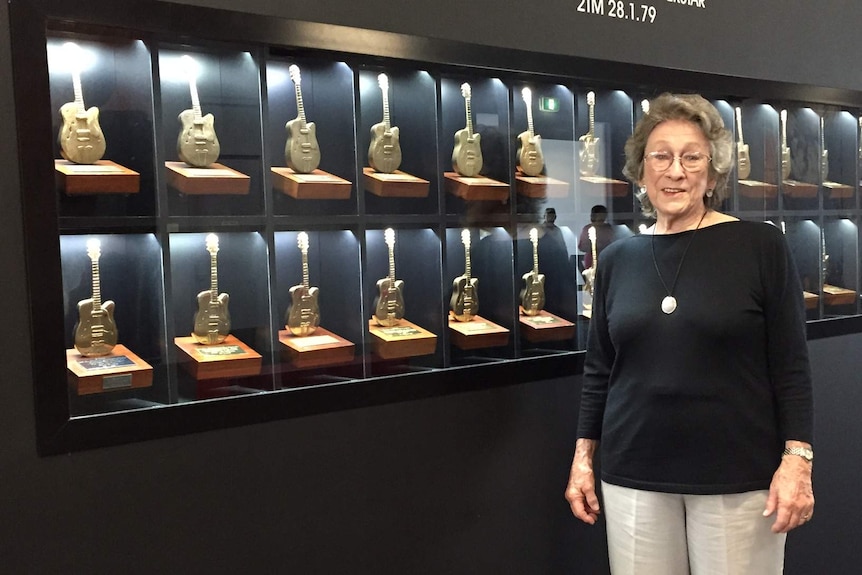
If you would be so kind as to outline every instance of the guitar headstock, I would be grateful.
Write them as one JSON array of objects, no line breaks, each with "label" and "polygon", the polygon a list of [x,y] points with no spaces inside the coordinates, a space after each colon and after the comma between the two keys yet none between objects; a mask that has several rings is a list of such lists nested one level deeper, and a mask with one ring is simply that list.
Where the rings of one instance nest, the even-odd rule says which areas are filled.
[{"label": "guitar headstock", "polygon": [[289,75],[292,81],[297,85],[301,85],[301,76],[299,67],[295,64],[289,65]]},{"label": "guitar headstock", "polygon": [[786,129],[787,121],[787,110],[783,108],[780,112],[780,118],[781,124],[783,129]]},{"label": "guitar headstock", "polygon": [[641,102],[641,107],[644,115],[648,115],[650,110],[650,101],[647,99],[643,99]]},{"label": "guitar headstock", "polygon": [[595,226],[590,226],[588,230],[588,237],[591,242],[595,242],[597,238],[597,234],[596,231]]},{"label": "guitar headstock", "polygon": [[62,45],[63,57],[66,64],[73,73],[78,73],[81,71],[83,55],[83,51],[77,43],[73,42],[66,42]]},{"label": "guitar headstock", "polygon": [[593,91],[589,91],[586,96],[588,106],[592,107],[595,106],[595,94]]},{"label": "guitar headstock", "polygon": [[538,229],[534,227],[530,230],[529,234],[530,240],[534,245],[538,245]]},{"label": "guitar headstock", "polygon": [[219,250],[219,240],[217,235],[211,233],[206,236],[205,242],[207,251],[212,255],[216,255]]},{"label": "guitar headstock", "polygon": [[471,97],[471,88],[470,84],[465,82],[461,86],[461,91],[462,97],[466,99],[470,99]]},{"label": "guitar headstock", "polygon": [[190,56],[186,54],[180,58],[180,62],[183,72],[188,78],[192,80],[196,80],[198,75],[199,67],[197,62]]},{"label": "guitar headstock", "polygon": [[298,233],[297,240],[298,247],[303,253],[307,253],[309,244],[308,234],[303,231]]},{"label": "guitar headstock", "polygon": [[469,229],[464,228],[461,232],[461,239],[463,244],[465,248],[469,249],[471,245],[471,237]]},{"label": "guitar headstock", "polygon": [[395,233],[394,229],[390,228],[386,228],[384,232],[385,243],[390,249],[394,249],[395,243]]},{"label": "guitar headstock", "polygon": [[88,240],[86,244],[87,246],[87,253],[89,257],[92,261],[98,261],[100,254],[100,240],[94,238]]},{"label": "guitar headstock", "polygon": [[524,87],[522,90],[522,97],[527,107],[531,107],[532,96],[531,89],[528,87]]},{"label": "guitar headstock", "polygon": [[378,76],[378,83],[380,88],[382,92],[386,93],[389,89],[389,83],[388,76],[384,73],[380,73]]}]

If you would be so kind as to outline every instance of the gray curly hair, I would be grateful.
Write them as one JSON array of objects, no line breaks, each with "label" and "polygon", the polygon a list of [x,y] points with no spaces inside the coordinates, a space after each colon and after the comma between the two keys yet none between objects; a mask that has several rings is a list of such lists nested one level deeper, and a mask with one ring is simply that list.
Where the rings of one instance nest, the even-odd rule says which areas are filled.
[{"label": "gray curly hair", "polygon": [[[637,186],[643,180],[645,147],[650,134],[657,125],[668,120],[680,120],[692,122],[700,127],[709,143],[711,160],[709,167],[709,178],[716,180],[712,195],[703,197],[706,208],[717,208],[728,195],[727,184],[734,160],[734,146],[732,133],[724,127],[723,121],[718,111],[708,100],[697,94],[675,94],[665,93],[650,101],[649,113],[644,115],[636,126],[632,135],[625,144],[626,162],[622,173]],[[645,192],[641,191],[637,196],[641,203],[643,214],[648,217],[655,217],[655,210]]]}]

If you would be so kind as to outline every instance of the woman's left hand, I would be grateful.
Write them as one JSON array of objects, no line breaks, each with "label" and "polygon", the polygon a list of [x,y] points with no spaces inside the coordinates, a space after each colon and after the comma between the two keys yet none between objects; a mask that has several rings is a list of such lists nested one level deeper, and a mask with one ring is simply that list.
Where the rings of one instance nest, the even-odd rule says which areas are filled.
[{"label": "woman's left hand", "polygon": [[813,514],[814,500],[811,473],[813,464],[796,455],[785,455],[782,459],[779,467],[773,476],[770,488],[764,516],[769,516],[776,512],[776,518],[772,527],[773,533],[786,533],[810,520]]}]

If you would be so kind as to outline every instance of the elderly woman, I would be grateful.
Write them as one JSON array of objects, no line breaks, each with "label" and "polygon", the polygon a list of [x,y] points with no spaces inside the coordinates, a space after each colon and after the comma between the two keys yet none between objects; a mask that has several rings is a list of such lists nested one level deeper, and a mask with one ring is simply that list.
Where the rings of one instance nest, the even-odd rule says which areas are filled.
[{"label": "elderly woman", "polygon": [[716,109],[701,96],[665,94],[654,100],[627,143],[625,175],[639,186],[644,213],[657,219],[648,233],[615,242],[605,250],[597,274],[587,350],[577,441],[566,496],[575,517],[594,525],[600,512],[592,458],[601,445],[601,488],[607,527],[610,564],[613,575],[740,574],[781,574],[786,533],[810,520],[813,511],[812,472],[812,394],[805,336],[802,287],[782,233],[770,224],[741,221],[719,211],[734,158],[732,138]]}]

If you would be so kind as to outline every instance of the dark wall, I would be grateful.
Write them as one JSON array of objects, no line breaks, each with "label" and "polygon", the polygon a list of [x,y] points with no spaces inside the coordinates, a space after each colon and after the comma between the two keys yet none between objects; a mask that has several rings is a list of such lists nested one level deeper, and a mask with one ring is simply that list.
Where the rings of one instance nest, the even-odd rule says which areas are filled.
[{"label": "dark wall", "polygon": [[[544,0],[530,3],[489,0],[438,0],[433,2],[377,0],[328,0],[308,1],[243,0],[241,9],[247,12],[483,44],[680,69],[862,90],[862,76],[848,73],[846,67],[862,49],[862,37],[857,30],[862,19],[862,3],[845,0],[705,0],[703,9],[680,4],[677,0],[646,0],[634,2],[639,18],[641,4],[656,7],[656,22],[649,24],[610,18],[610,0]],[[236,0],[179,0],[179,3],[238,10]],[[604,4],[603,16],[579,12],[578,8],[594,4]]]},{"label": "dark wall", "polygon": [[[607,573],[603,531],[574,523],[562,498],[573,444],[580,380],[576,377],[232,429],[47,458],[36,457],[29,347],[30,331],[23,280],[22,235],[11,85],[0,81],[0,124],[7,129],[0,141],[0,299],[4,304],[0,362],[0,570],[4,573],[333,573],[490,574]],[[857,557],[853,535],[862,500],[858,486],[862,432],[856,413],[861,402],[862,334],[811,342],[818,416],[815,478],[818,503],[815,521],[790,537],[787,574],[855,572]],[[850,38],[851,12],[860,10],[840,2],[822,3],[774,1],[746,5],[737,19],[749,58],[730,55],[737,48],[713,33],[704,42],[726,46],[709,66],[818,83],[837,78],[859,41]],[[571,30],[572,17],[547,17],[547,29],[518,34],[523,19],[485,0],[467,4],[411,2],[398,4],[379,27],[419,33],[573,53],[605,45],[617,59],[634,59],[639,35],[619,25],[608,38],[596,24],[595,46]],[[372,26],[384,5],[383,1],[277,4],[268,0],[245,0],[249,10]],[[698,68],[704,61],[687,52],[690,42],[671,39],[639,48],[659,63]],[[0,78],[11,78],[7,13],[0,9]],[[819,23],[812,5],[842,8]],[[792,48],[787,25],[794,24],[803,47]],[[781,47],[792,49],[774,69],[769,62]],[[727,8],[708,0],[710,14],[723,14]],[[558,9],[572,11],[577,2],[557,0]],[[790,23],[777,12],[779,7],[796,15]],[[454,17],[461,10],[472,27]],[[847,42],[842,51],[830,49],[840,41]],[[696,32],[680,29],[684,41]]]}]

